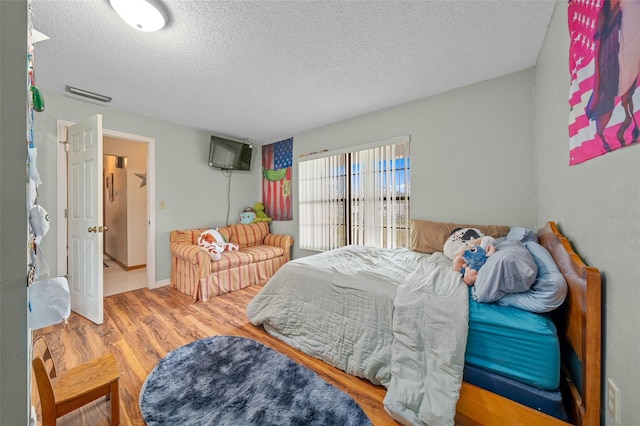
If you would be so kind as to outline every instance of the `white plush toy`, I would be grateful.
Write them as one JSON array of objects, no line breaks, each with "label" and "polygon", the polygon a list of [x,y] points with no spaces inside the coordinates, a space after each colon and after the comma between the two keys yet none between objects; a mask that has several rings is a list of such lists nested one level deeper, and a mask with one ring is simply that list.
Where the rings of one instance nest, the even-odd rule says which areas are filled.
[{"label": "white plush toy", "polygon": [[198,245],[205,248],[209,252],[211,259],[215,261],[220,260],[224,251],[238,251],[239,246],[235,244],[227,242],[217,229],[209,229],[201,234],[198,239]]}]

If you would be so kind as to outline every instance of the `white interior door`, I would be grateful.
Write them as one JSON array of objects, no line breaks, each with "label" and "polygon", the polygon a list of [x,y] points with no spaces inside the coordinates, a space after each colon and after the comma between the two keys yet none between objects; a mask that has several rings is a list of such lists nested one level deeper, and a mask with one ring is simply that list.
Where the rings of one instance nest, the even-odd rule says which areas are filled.
[{"label": "white interior door", "polygon": [[103,322],[103,196],[102,177],[103,173],[102,154],[102,116],[99,114],[88,118],[70,127],[68,133],[68,243],[68,278],[71,296],[71,310],[98,324]]}]

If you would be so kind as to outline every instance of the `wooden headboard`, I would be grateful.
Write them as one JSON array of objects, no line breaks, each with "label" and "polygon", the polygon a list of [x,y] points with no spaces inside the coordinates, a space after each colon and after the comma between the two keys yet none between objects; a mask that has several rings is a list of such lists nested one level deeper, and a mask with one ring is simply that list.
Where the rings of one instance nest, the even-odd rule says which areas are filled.
[{"label": "wooden headboard", "polygon": [[556,323],[561,343],[562,364],[564,381],[562,385],[568,412],[574,424],[590,426],[600,424],[601,399],[601,329],[602,295],[601,276],[598,269],[586,265],[572,247],[568,239],[561,234],[554,222],[549,222],[538,233],[539,242],[550,252],[565,278],[569,287],[567,299],[563,307],[556,312]]},{"label": "wooden headboard", "polygon": [[[575,425],[593,426],[600,425],[601,399],[601,329],[602,293],[600,272],[596,268],[587,266],[573,248],[567,238],[562,235],[554,222],[548,222],[537,234],[540,243],[550,252],[569,286],[567,299],[563,305],[553,313],[560,341],[562,362],[561,383],[563,398],[571,423]],[[566,422],[463,381],[457,408],[455,425],[508,425],[567,426]]]}]

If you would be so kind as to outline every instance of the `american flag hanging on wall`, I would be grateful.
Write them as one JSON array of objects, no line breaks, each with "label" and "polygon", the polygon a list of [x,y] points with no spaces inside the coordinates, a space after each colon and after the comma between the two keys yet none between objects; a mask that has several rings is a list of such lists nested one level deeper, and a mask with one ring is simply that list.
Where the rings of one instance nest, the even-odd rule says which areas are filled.
[{"label": "american flag hanging on wall", "polygon": [[262,149],[262,159],[263,177],[262,198],[266,212],[273,220],[282,221],[292,220],[291,193],[291,179],[293,155],[292,149],[293,143],[293,138],[289,138],[269,145],[264,145]]},{"label": "american flag hanging on wall", "polygon": [[570,142],[570,165],[578,164],[624,146],[637,142],[640,134],[640,91],[636,91],[640,69],[640,0],[570,0],[568,8],[568,26],[571,39],[569,61],[571,76],[571,83],[569,96],[570,112],[569,132]]}]

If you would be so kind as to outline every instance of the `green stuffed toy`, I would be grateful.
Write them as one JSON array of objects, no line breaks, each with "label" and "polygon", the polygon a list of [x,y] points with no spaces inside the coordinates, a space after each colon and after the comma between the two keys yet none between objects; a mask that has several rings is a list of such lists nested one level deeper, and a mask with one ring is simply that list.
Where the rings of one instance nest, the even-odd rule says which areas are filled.
[{"label": "green stuffed toy", "polygon": [[264,204],[260,202],[256,202],[253,207],[253,211],[255,212],[256,217],[253,222],[255,223],[258,222],[264,222],[271,223],[272,219],[272,218],[268,217],[266,213],[265,212],[265,208]]}]

